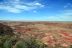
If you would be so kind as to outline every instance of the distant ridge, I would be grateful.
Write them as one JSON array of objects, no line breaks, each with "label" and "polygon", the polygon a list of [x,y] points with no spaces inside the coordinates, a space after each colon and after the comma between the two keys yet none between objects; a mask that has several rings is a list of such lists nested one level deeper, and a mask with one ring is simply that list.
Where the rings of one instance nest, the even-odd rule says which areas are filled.
[{"label": "distant ridge", "polygon": [[72,21],[34,21],[22,20],[0,20],[0,24],[2,22],[45,22],[56,23],[72,23]]}]

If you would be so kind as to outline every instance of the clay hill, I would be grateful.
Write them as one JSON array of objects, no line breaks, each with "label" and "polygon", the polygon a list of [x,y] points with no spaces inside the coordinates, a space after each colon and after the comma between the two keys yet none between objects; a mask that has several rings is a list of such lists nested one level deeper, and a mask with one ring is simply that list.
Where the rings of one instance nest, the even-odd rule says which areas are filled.
[{"label": "clay hill", "polygon": [[[5,33],[6,34],[10,33],[9,34],[12,32],[14,32],[15,34],[19,33],[20,34],[20,38],[26,38],[28,36],[32,36],[36,38],[41,40],[44,44],[52,46],[59,45],[65,47],[69,47],[67,46],[72,45],[72,23],[70,22],[65,22],[67,23],[61,22],[63,23],[59,22],[1,22],[0,25],[0,29],[5,29],[3,30],[7,32]],[[4,33],[0,31],[0,35],[2,33]],[[8,32],[6,31],[10,31]],[[5,26],[6,25],[8,26]],[[14,31],[12,31],[12,30],[13,30]]]}]

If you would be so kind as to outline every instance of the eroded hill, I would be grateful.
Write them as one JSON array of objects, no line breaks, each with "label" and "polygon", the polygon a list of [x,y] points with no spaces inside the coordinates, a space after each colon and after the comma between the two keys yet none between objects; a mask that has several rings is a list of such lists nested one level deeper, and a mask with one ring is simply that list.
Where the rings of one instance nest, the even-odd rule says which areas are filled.
[{"label": "eroded hill", "polygon": [[5,24],[11,27],[13,30],[15,34],[20,34],[19,37],[22,38],[28,38],[26,37],[32,36],[40,40],[45,44],[51,46],[57,46],[55,45],[66,47],[64,48],[68,48],[71,44],[72,46],[72,23],[59,23],[45,22],[12,22],[8,23],[10,22],[6,23],[8,22],[3,22],[3,24]]}]

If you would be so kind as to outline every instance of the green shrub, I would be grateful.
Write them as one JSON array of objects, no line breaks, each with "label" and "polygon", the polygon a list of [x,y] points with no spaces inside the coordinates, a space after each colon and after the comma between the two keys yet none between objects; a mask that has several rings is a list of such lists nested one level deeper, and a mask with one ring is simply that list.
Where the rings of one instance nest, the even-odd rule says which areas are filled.
[{"label": "green shrub", "polygon": [[[0,44],[0,48],[45,48],[45,44],[44,44],[39,40],[32,37],[31,37],[24,39],[20,39],[14,36],[10,37],[8,36],[4,36],[6,37],[1,38]],[[19,39],[19,40],[18,41],[18,39]]]},{"label": "green shrub", "polygon": [[3,45],[4,48],[11,48],[12,46],[12,41],[10,40],[6,40],[4,44]]},{"label": "green shrub", "polygon": [[72,48],[72,45],[70,45],[70,48]]},{"label": "green shrub", "polygon": [[12,48],[13,45],[15,45],[18,39],[17,37],[13,36],[8,36],[4,35],[6,36],[0,36],[0,48]]},{"label": "green shrub", "polygon": [[44,44],[40,41],[33,38],[29,38],[31,39],[25,39],[21,40],[16,44],[16,48],[45,48],[45,44]]},{"label": "green shrub", "polygon": [[4,36],[0,36],[0,47],[3,48],[3,45],[6,40],[10,38],[10,36],[6,35]]},{"label": "green shrub", "polygon": [[25,42],[23,41],[19,41],[17,45],[16,44],[16,48],[28,48]]}]

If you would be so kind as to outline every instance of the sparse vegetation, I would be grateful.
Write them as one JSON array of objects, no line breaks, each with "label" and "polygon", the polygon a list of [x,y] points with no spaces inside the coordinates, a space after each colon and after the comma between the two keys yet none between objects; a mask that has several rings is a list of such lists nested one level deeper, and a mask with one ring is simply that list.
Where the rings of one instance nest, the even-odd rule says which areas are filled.
[{"label": "sparse vegetation", "polygon": [[[8,32],[11,32],[8,30],[7,31],[3,31],[6,30],[6,28],[5,29],[3,29],[3,26],[2,29],[0,29],[0,33],[2,34],[0,35],[0,48],[44,48],[44,44],[34,38],[30,37],[28,39],[20,39],[20,40],[18,40],[19,38],[18,38],[14,35],[12,36],[10,35],[11,33],[10,34],[7,34]],[[1,32],[2,32],[2,33]],[[5,34],[6,33],[6,34]]]},{"label": "sparse vegetation", "polygon": [[70,48],[72,48],[72,45],[70,45]]},{"label": "sparse vegetation", "polygon": [[[72,32],[72,30],[68,28],[65,28],[65,26],[68,26],[69,27],[69,26],[72,26],[70,25],[68,26],[68,24],[64,26],[64,24],[60,25],[59,24],[49,24],[49,23],[48,24],[46,23],[46,24],[43,24],[43,23],[42,24],[40,23],[39,24],[36,24],[36,23],[32,24],[30,23],[30,26],[29,23],[26,23],[25,25],[23,23],[18,25],[18,22],[17,25],[14,24],[14,25],[12,23],[13,27],[12,26],[10,27],[10,26],[4,25],[4,24],[0,24],[0,48],[72,48],[72,45],[69,44],[72,44],[72,36],[71,36],[72,35],[71,31]],[[12,28],[11,27],[12,27]]]},{"label": "sparse vegetation", "polygon": [[[41,41],[37,40],[35,38],[29,37],[28,39],[20,39],[19,41],[18,38],[16,38],[12,36],[12,37],[10,37],[10,38],[8,37],[8,38],[7,37],[5,39],[2,39],[2,41],[0,42],[0,48],[45,48],[45,44],[44,44]],[[4,37],[3,38],[4,38]],[[0,40],[1,40],[1,39]]]},{"label": "sparse vegetation", "polygon": [[16,45],[16,48],[45,48],[45,44],[44,44],[41,42],[33,38],[29,38],[31,39],[27,39],[23,40],[25,39],[19,41]]}]

